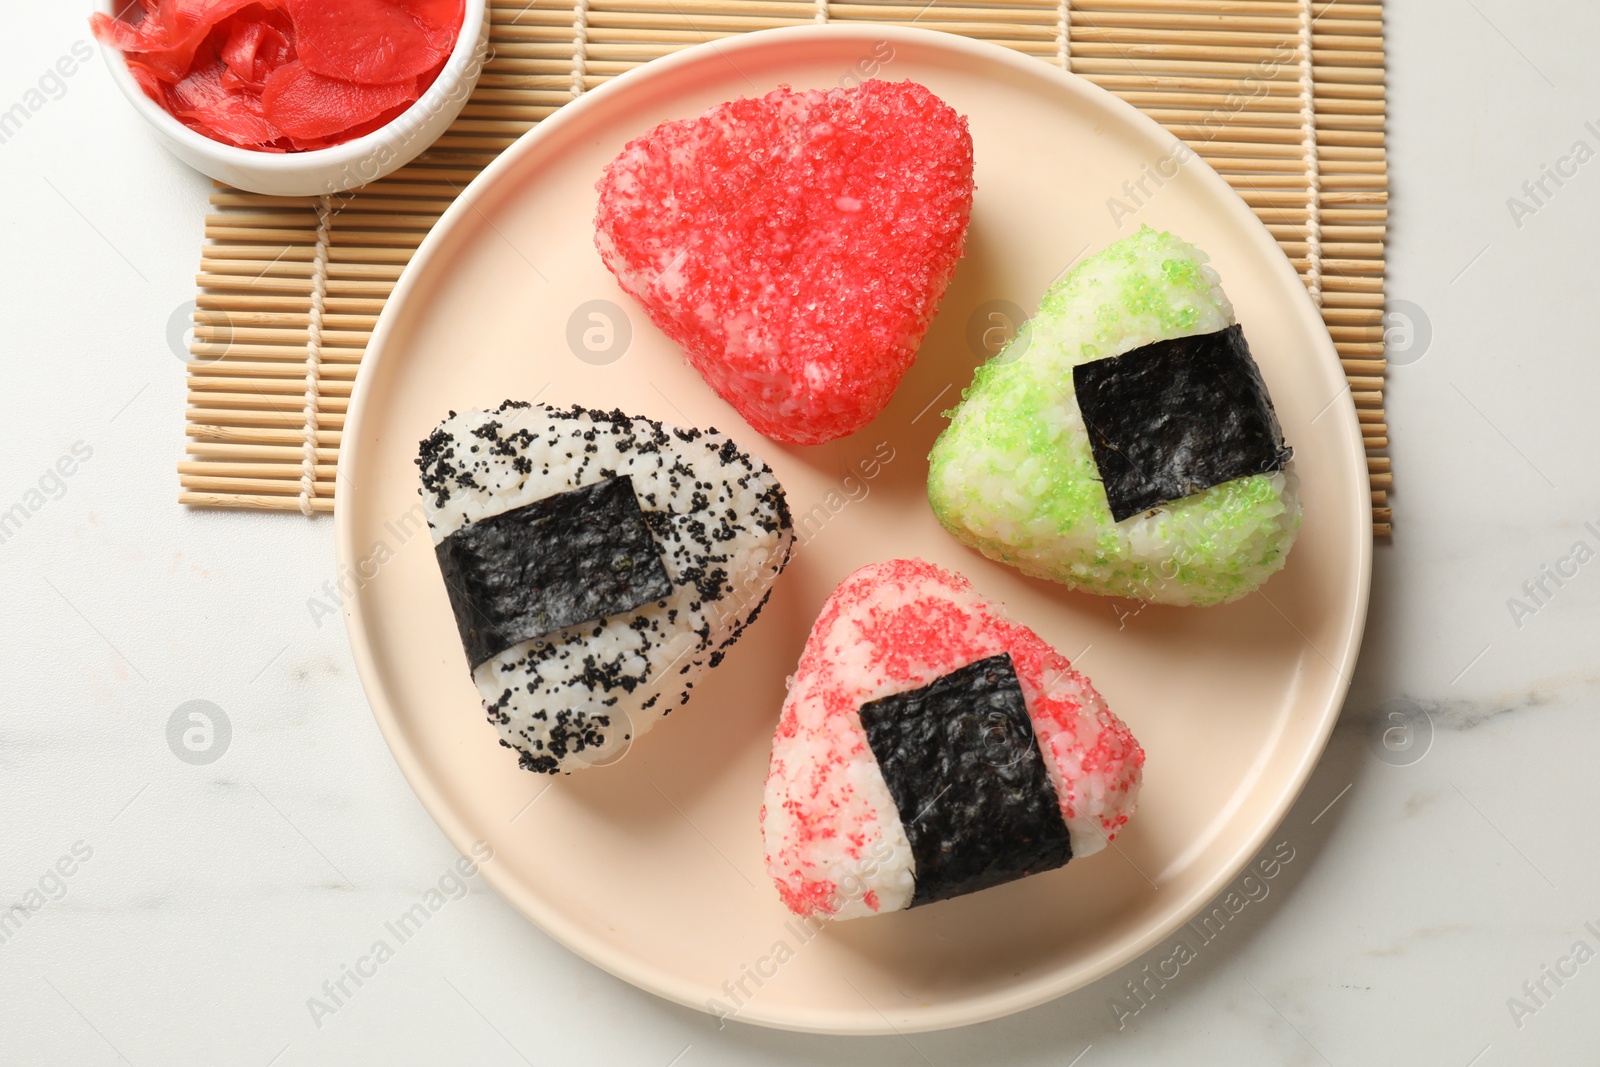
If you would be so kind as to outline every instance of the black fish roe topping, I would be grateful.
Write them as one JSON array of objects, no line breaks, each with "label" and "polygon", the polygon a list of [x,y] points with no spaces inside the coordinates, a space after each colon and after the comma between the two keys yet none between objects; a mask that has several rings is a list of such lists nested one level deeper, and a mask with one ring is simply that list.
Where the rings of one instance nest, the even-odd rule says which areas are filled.
[{"label": "black fish roe topping", "polygon": [[415,461],[421,470],[421,480],[424,492],[433,495],[435,507],[443,507],[448,500],[450,482],[457,469],[448,461],[454,456],[454,437],[443,428],[435,430],[419,444],[419,456]]},{"label": "black fish roe topping", "polygon": [[536,773],[555,774],[559,772],[559,761],[547,755],[536,757],[525,751],[519,754],[519,765],[525,770]]},{"label": "black fish roe topping", "polygon": [[1113,519],[1119,521],[1234,479],[1280,470],[1291,457],[1266,388],[1239,325],[1218,332],[1156,342],[1121,355],[1074,366],[1074,387]]},{"label": "black fish roe topping", "polygon": [[621,613],[670,595],[672,586],[632,488],[631,477],[622,476],[574,489],[465,525],[435,547],[467,656],[474,667],[516,644],[579,623]]},{"label": "black fish roe topping", "polygon": [[860,708],[860,720],[901,819],[913,852],[915,884],[912,907],[984,889],[1066,864],[1071,857],[1070,836],[1037,744],[1024,697],[1009,654],[1003,653],[965,666],[921,688],[870,701]]}]

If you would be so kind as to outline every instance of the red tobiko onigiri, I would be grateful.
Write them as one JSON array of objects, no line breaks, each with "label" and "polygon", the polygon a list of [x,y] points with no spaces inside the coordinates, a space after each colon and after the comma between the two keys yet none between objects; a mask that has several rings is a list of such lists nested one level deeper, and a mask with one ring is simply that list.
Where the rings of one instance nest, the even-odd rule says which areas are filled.
[{"label": "red tobiko onigiri", "polygon": [[880,413],[911,364],[962,253],[973,197],[973,149],[965,119],[920,83],[873,81],[848,89],[775,92],[717,105],[697,118],[665,123],[628,144],[600,179],[596,244],[608,268],[659,328],[680,345],[705,380],[757,430],[781,442],[816,445],[856,432]]}]

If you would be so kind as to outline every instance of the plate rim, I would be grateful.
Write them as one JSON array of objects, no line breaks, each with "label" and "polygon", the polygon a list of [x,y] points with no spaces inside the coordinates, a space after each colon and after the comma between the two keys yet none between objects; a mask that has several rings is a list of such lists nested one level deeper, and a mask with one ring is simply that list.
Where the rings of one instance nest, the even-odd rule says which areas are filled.
[{"label": "plate rim", "polygon": [[[1320,711],[1313,739],[1260,823],[1216,872],[1133,938],[1078,969],[1058,969],[1000,991],[917,1012],[897,1024],[879,1013],[877,1020],[848,1021],[838,1013],[807,1019],[808,1012],[773,1010],[752,1002],[734,1021],[794,1032],[862,1036],[945,1030],[993,1020],[1044,1004],[1091,984],[1140,957],[1190,919],[1240,873],[1287,817],[1322,757],[1349,690],[1368,616],[1373,553],[1370,482],[1353,399],[1347,390],[1334,401],[1357,462],[1356,561],[1353,611],[1344,626],[1337,662],[1328,661],[1337,676]],[[565,104],[502,151],[462,191],[431,228],[401,273],[375,324],[354,383],[341,446],[341,462],[354,464],[364,451],[361,443],[371,386],[399,312],[431,260],[481,196],[545,140],[576,123],[611,96],[681,67],[711,61],[730,63],[729,54],[767,46],[774,38],[886,40],[957,53],[977,65],[999,64],[1055,83],[1060,91],[1081,97],[1167,148],[1185,143],[1120,97],[1079,76],[998,44],[920,27],[854,22],[779,27],[705,42],[637,66]],[[590,936],[496,864],[481,867],[486,880],[508,904],[563,947],[625,982],[672,1002],[709,1014],[696,985]],[[341,605],[348,639],[364,695],[386,744],[413,792],[454,848],[466,855],[476,837],[417,759],[389,702],[375,663],[359,590]],[[1343,380],[1343,369],[1321,314],[1276,240],[1234,189],[1197,152],[1185,163],[1231,213],[1237,229],[1269,252],[1270,268],[1294,281],[1296,312],[1315,341],[1315,356]],[[356,487],[340,478],[335,487],[334,534],[336,568],[358,559],[351,516]]]}]

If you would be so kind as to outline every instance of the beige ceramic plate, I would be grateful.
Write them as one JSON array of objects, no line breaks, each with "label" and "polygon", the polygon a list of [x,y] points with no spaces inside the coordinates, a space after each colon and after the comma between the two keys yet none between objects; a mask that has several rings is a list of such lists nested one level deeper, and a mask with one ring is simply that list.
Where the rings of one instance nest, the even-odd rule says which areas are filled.
[{"label": "beige ceramic plate", "polygon": [[[1358,426],[1329,337],[1295,274],[1264,227],[1211,169],[1194,160],[1159,188],[1147,178],[1138,214],[1118,227],[1106,203],[1173,151],[1174,140],[1127,104],[1038,60],[956,36],[871,26],[810,27],[755,33],[693,48],[623,76],[564,108],[505,153],[452,206],[417,253],[384,311],[359,377],[344,442],[337,510],[338,560],[363,580],[346,605],[351,644],[374,714],[403,772],[457,848],[485,838],[496,852],[484,873],[503,896],[551,935],[606,970],[664,997],[702,1009],[740,980],[752,994],[739,1019],[796,1030],[860,1033],[937,1029],[980,1021],[1038,1004],[1092,981],[1150,948],[1223,887],[1264,842],[1305,781],[1337,716],[1364,624],[1370,565],[1369,489]],[[1287,568],[1258,594],[1223,609],[1144,609],[1028,580],[963,548],[938,528],[924,499],[925,454],[978,360],[968,334],[982,334],[992,300],[1033,308],[1045,287],[1081,254],[1129,233],[1139,221],[1174,230],[1212,253],[1265,374],[1304,479],[1305,525]],[[554,781],[522,772],[481,715],[426,533],[414,531],[416,442],[447,412],[511,397],[599,405],[726,431],[777,470],[806,540],[763,616],[694,698],[614,765]],[[591,243],[596,177],[624,143],[657,123],[778,86],[831,87],[872,72],[923,82],[971,120],[978,187],[967,252],[919,356],[884,415],[853,438],[811,449],[780,446],[751,431],[617,288]],[[960,571],[1077,662],[1148,749],[1140,811],[1114,849],[1038,877],[923,909],[841,924],[802,944],[765,875],[757,815],[784,684],[822,600],[844,575],[870,561],[913,554]],[[571,321],[603,350],[608,323],[586,317],[597,299],[627,310],[632,342],[614,362],[568,342]]]}]

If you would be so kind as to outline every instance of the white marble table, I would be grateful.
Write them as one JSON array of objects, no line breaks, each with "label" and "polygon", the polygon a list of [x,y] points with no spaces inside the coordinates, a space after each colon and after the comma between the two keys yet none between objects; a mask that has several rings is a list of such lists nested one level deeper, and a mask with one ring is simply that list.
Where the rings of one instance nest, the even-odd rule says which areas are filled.
[{"label": "white marble table", "polygon": [[[715,1022],[632,989],[558,948],[475,879],[387,960],[361,963],[386,922],[444,876],[457,857],[403,782],[364,705],[339,619],[310,609],[332,572],[331,522],[180,510],[173,502],[184,384],[167,332],[190,301],[207,183],[156,148],[117,96],[97,56],[60,80],[43,76],[87,40],[82,5],[27,5],[0,41],[0,110],[23,105],[0,130],[0,291],[5,311],[0,513],[21,502],[28,518],[0,541],[0,880],[0,898],[38,905],[0,929],[0,1062],[11,1064],[599,1063],[694,1067],[715,1064],[1192,1064],[1591,1064],[1600,982],[1600,876],[1590,817],[1600,818],[1600,722],[1596,722],[1600,523],[1593,235],[1600,220],[1599,8],[1575,0],[1532,6],[1501,0],[1413,0],[1391,7],[1392,297],[1409,302],[1419,327],[1391,373],[1396,539],[1378,550],[1366,650],[1340,728],[1305,793],[1274,839],[1294,857],[1171,981],[1147,980],[1139,966],[1022,1016],[953,1033],[853,1040],[802,1037]],[[174,757],[168,720],[192,699],[219,706],[232,728],[222,758],[197,766]],[[1371,722],[1432,725],[1426,749],[1385,757]],[[1141,962],[1171,975],[1165,949]]]}]

